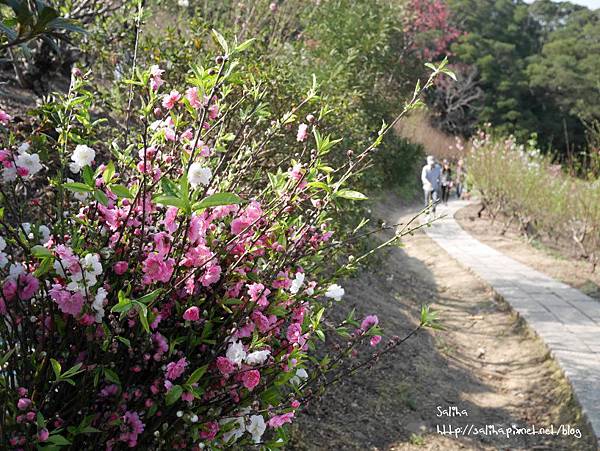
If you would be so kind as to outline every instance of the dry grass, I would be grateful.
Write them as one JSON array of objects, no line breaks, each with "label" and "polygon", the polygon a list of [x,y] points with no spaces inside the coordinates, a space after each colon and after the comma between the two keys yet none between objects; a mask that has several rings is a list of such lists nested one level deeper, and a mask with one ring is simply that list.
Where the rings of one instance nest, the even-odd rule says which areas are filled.
[{"label": "dry grass", "polygon": [[469,145],[459,142],[457,146],[457,138],[447,134],[433,127],[430,122],[428,113],[422,110],[416,112],[400,121],[396,127],[396,132],[402,137],[423,145],[427,154],[433,155],[439,160],[445,158],[454,161],[464,157],[467,154]]}]

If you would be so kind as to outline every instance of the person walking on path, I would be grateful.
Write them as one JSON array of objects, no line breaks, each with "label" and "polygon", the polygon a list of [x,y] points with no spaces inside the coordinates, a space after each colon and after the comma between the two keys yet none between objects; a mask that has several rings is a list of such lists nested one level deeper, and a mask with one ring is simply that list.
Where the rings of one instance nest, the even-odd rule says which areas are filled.
[{"label": "person walking on path", "polygon": [[424,208],[431,207],[431,211],[435,214],[435,209],[438,198],[438,194],[440,175],[440,170],[438,165],[436,165],[435,158],[431,155],[427,157],[427,164],[423,166],[422,171],[421,178],[424,194]]},{"label": "person walking on path", "polygon": [[458,199],[461,199],[464,191],[465,191],[466,177],[466,171],[463,160],[459,159],[457,163],[456,172],[456,194]]},{"label": "person walking on path", "polygon": [[446,205],[447,204],[452,186],[452,170],[449,161],[446,159],[444,159],[440,177],[441,191],[441,198],[442,202]]}]

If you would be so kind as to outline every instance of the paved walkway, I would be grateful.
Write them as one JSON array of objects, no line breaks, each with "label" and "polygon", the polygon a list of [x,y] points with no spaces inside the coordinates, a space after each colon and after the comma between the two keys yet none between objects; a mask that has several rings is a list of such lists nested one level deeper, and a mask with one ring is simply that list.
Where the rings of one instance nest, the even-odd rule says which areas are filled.
[{"label": "paved walkway", "polygon": [[517,311],[544,342],[570,382],[574,393],[596,436],[600,440],[600,303],[579,291],[506,256],[500,252],[480,242],[462,229],[454,218],[454,213],[469,203],[465,201],[455,201],[446,206],[438,207],[437,216],[447,215],[426,228],[426,233],[451,256],[484,280]]}]

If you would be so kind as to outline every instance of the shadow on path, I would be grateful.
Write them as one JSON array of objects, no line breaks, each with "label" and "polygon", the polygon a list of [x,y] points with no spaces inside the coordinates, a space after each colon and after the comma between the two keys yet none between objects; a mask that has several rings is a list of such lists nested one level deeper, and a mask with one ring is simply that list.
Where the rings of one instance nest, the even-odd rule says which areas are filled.
[{"label": "shadow on path", "polygon": [[[454,261],[420,231],[405,241],[404,248],[391,248],[382,255],[380,263],[343,284],[347,294],[337,314],[341,318],[354,307],[358,317],[371,313],[377,314],[387,335],[405,335],[417,324],[422,304],[432,304],[444,321],[445,331],[423,331],[377,363],[372,369],[358,374],[330,389],[320,401],[308,407],[296,423],[290,448],[299,450],[344,449],[428,449],[433,450],[476,449],[593,449],[588,432],[578,417],[569,389],[560,372],[541,344],[501,302],[497,302],[485,285]],[[437,434],[437,426],[468,427],[471,423],[479,427],[488,424],[507,427],[514,424],[544,426],[567,422],[580,428],[584,437],[578,440],[572,437],[520,436],[508,439],[497,436],[454,437]],[[411,213],[397,209],[394,198],[388,198],[377,206],[377,211],[388,224]],[[469,416],[453,417],[438,417],[438,405],[442,410],[454,406]]]}]

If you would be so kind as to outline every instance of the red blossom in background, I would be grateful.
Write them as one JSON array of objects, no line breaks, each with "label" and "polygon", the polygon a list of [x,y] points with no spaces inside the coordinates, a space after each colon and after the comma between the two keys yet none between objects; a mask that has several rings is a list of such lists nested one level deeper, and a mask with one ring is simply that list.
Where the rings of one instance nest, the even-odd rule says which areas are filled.
[{"label": "red blossom in background", "polygon": [[442,0],[410,0],[408,7],[408,19],[405,24],[404,28],[405,38],[411,50],[420,53],[421,58],[428,61],[432,60],[436,60],[445,55],[449,55],[449,45],[462,34],[462,31],[450,24],[450,12],[446,3]]}]

